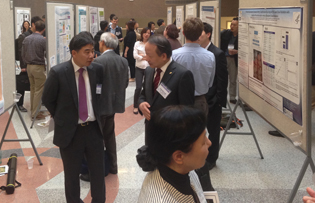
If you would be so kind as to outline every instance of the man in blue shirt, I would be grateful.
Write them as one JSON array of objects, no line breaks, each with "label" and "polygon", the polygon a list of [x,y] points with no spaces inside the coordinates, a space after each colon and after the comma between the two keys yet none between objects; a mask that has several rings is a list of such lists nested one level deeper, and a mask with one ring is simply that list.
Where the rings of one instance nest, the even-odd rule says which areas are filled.
[{"label": "man in blue shirt", "polygon": [[200,109],[207,114],[208,110],[208,105],[204,95],[208,92],[209,88],[212,87],[213,82],[215,74],[215,59],[214,54],[201,47],[198,43],[199,38],[204,30],[204,26],[202,21],[198,18],[189,18],[184,22],[183,29],[183,33],[186,40],[186,44],[182,47],[178,49],[174,50],[172,56],[173,60],[182,65],[193,73],[195,84],[195,104],[194,106]]},{"label": "man in blue shirt", "polygon": [[[122,28],[117,25],[118,21],[118,17],[117,16],[113,16],[111,22],[110,26],[108,27],[107,31],[113,33],[118,39],[120,43],[121,42],[123,41]],[[118,45],[115,50],[114,50],[116,54],[120,55],[119,48],[119,43],[118,44]]]}]

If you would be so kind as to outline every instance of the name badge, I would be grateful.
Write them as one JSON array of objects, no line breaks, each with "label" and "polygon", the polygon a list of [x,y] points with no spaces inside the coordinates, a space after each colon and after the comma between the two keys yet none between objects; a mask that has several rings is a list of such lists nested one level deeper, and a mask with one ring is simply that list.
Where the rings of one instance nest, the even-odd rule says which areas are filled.
[{"label": "name badge", "polygon": [[171,92],[171,90],[169,90],[167,86],[163,83],[160,83],[160,84],[156,90],[158,92],[159,92],[161,96],[165,99],[166,99]]},{"label": "name badge", "polygon": [[116,32],[116,36],[120,35],[122,33],[120,32]]},{"label": "name badge", "polygon": [[96,89],[96,94],[101,94],[102,86],[102,84],[97,84]]}]

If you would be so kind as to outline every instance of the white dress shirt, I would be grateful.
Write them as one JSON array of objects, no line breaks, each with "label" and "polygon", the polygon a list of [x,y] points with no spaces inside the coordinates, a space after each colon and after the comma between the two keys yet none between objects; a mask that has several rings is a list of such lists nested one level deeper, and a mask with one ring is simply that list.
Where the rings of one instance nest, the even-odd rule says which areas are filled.
[{"label": "white dress shirt", "polygon": [[[172,58],[170,58],[170,60],[160,68],[162,70],[160,74],[160,78],[159,85],[161,81],[167,68],[172,61]],[[155,74],[154,75],[153,82],[156,76],[157,71],[156,70],[158,68],[155,68]]]},{"label": "white dress shirt", "polygon": [[[91,88],[90,85],[89,79],[88,72],[86,67],[81,67],[86,70],[84,71],[83,72],[83,77],[85,82],[86,92],[87,105],[88,113],[88,117],[86,121],[82,121],[79,117],[78,123],[80,124],[89,121],[95,121],[96,119],[94,113],[92,102]],[[75,76],[76,82],[77,91],[78,97],[79,99],[79,91],[78,84],[79,74],[80,74],[78,70],[81,68],[77,65],[75,63],[72,57],[72,62],[74,69]],[[79,112],[79,109],[78,110]]]}]

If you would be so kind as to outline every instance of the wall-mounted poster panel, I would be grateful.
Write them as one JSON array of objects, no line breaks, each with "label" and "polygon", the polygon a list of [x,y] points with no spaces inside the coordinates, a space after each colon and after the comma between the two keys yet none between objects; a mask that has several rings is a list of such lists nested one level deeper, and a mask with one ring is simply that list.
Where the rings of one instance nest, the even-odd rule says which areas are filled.
[{"label": "wall-mounted poster panel", "polygon": [[74,35],[74,5],[70,4],[66,4],[58,3],[46,2],[46,8],[47,14],[46,12],[47,29],[46,33],[48,34],[47,37],[48,41],[47,42],[48,55],[47,59],[48,65],[48,69],[60,63],[70,60],[71,56],[70,50],[69,48],[69,44],[71,40]]},{"label": "wall-mounted poster panel", "polygon": [[28,21],[30,24],[31,18],[31,9],[29,8],[15,7],[15,38],[16,38],[22,33],[23,29],[23,23],[24,21]]},{"label": "wall-mounted poster panel", "polygon": [[[104,8],[98,8],[98,16],[99,22],[98,20],[98,25],[100,25],[100,22],[105,20],[105,13]],[[100,30],[100,27],[99,28]]]},{"label": "wall-mounted poster panel", "polygon": [[167,7],[167,25],[172,24],[172,14],[173,16],[172,11],[172,7]]},{"label": "wall-mounted poster panel", "polygon": [[97,33],[99,29],[97,28],[99,27],[98,24],[98,8],[96,7],[89,7],[90,21],[90,33],[92,34],[93,38]]},{"label": "wall-mounted poster panel", "polygon": [[240,9],[239,32],[239,82],[291,119],[302,126],[302,90],[301,85],[302,77],[302,71],[301,67],[303,66],[301,58],[302,51],[302,24],[301,24],[303,13],[302,8],[271,8],[267,9]]},{"label": "wall-mounted poster panel", "polygon": [[89,31],[89,23],[88,12],[89,8],[87,6],[77,5],[76,6],[76,34],[77,34],[83,31]]},{"label": "wall-mounted poster panel", "polygon": [[214,44],[214,45],[219,46],[219,37],[218,37],[220,33],[219,18],[220,18],[219,13],[219,2],[217,1],[207,1],[205,2],[200,2],[200,18],[202,21],[207,23],[211,25],[213,28],[211,40]]},{"label": "wall-mounted poster panel", "polygon": [[185,15],[185,19],[193,17],[197,17],[197,3],[190,3],[192,4],[187,4],[186,7]]},{"label": "wall-mounted poster panel", "polygon": [[[183,27],[184,19],[184,6],[176,6],[176,24],[177,28],[181,28]],[[184,37],[182,32],[182,28],[180,32],[179,31],[179,36],[178,40],[180,41],[183,46],[184,42]]]}]

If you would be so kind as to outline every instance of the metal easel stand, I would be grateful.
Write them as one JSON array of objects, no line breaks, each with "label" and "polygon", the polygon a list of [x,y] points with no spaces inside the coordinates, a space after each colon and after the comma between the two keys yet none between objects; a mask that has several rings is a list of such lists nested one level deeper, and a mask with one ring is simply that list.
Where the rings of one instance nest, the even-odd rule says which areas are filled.
[{"label": "metal easel stand", "polygon": [[[227,134],[244,135],[252,135],[253,137],[259,152],[261,159],[264,159],[263,155],[260,149],[259,145],[252,127],[249,119],[248,118],[247,114],[244,107],[242,100],[239,98],[232,112],[230,117],[223,135],[221,140],[220,143],[219,150],[220,150],[226,135]],[[235,113],[238,106],[241,106],[242,109],[245,116],[245,117],[250,129],[250,132],[228,132],[229,130],[230,124],[232,123],[232,119],[234,118]]]},{"label": "metal easel stand", "polygon": [[[39,156],[36,148],[29,132],[27,128],[23,118],[19,109],[16,102],[13,104],[2,113],[4,113],[7,111],[11,108],[12,108],[12,110],[8,121],[3,135],[0,144],[0,149],[1,149],[3,142],[17,142],[28,141],[30,142],[35,153],[37,158],[40,165],[44,165],[43,164]],[[11,122],[13,114],[15,110],[16,110],[22,123],[26,133],[28,137],[28,139],[5,139],[6,134],[8,130],[10,122]],[[1,113],[0,117],[2,115]]]},{"label": "metal easel stand", "polygon": [[38,106],[35,114],[34,119],[32,119],[32,123],[30,127],[32,129],[35,122],[37,116],[40,111],[42,105],[42,101],[41,100]]},{"label": "metal easel stand", "polygon": [[225,108],[223,111],[231,112],[230,113],[230,118],[231,116],[234,122],[236,125],[236,128],[239,129],[240,129],[239,125],[236,124],[237,123],[237,118],[236,120],[235,114],[232,113],[232,109],[230,104],[231,103],[227,102],[227,107],[229,108]]}]

